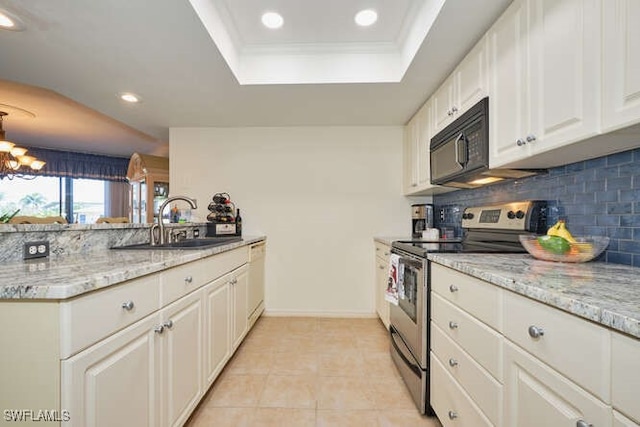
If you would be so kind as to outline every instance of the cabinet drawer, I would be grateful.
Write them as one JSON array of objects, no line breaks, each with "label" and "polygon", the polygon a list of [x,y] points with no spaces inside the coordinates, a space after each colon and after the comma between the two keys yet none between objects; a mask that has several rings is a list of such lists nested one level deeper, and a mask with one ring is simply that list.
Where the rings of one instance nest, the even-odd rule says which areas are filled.
[{"label": "cabinet drawer", "polygon": [[432,290],[436,292],[445,299],[451,302],[498,331],[502,331],[502,304],[503,292],[501,288],[486,282],[437,264],[431,263],[431,282]]},{"label": "cabinet drawer", "polygon": [[431,333],[431,345],[432,351],[442,364],[450,375],[454,377],[470,397],[494,425],[501,425],[502,407],[502,385],[498,382],[463,350],[456,344],[436,325],[432,324]]},{"label": "cabinet drawer", "polygon": [[640,390],[640,371],[637,366],[640,362],[640,340],[625,336],[618,333],[612,333],[612,362],[612,406],[631,418],[636,422],[640,422],[640,401],[638,397],[638,390]]},{"label": "cabinet drawer", "polygon": [[453,341],[463,349],[477,362],[500,382],[502,381],[502,336],[467,313],[456,307],[438,295],[432,292],[432,321]]},{"label": "cabinet drawer", "polygon": [[640,425],[632,421],[621,414],[615,410],[613,412],[613,427],[640,427]]},{"label": "cabinet drawer", "polygon": [[69,301],[62,302],[60,306],[61,336],[61,359],[65,359],[83,349],[105,337],[133,323],[160,308],[160,296],[159,274],[152,274],[111,287],[84,295]]},{"label": "cabinet drawer", "polygon": [[163,306],[176,300],[181,297],[232,270],[246,263],[249,257],[249,246],[236,249],[172,268],[162,273],[161,300]]},{"label": "cabinet drawer", "polygon": [[385,261],[384,262],[388,264],[390,253],[391,247],[383,243],[376,241],[374,242],[375,246],[375,253],[377,257],[381,258]]},{"label": "cabinet drawer", "polygon": [[[505,337],[516,343],[575,382],[593,393],[605,402],[610,402],[610,374],[611,370],[610,345],[610,332],[605,329],[580,318],[507,291],[505,295],[505,310],[504,323]],[[544,334],[536,338],[536,328]]]},{"label": "cabinet drawer", "polygon": [[492,426],[493,424],[483,415],[481,410],[477,406],[469,397],[436,357],[432,352],[430,356],[431,364],[430,393],[431,405],[443,426],[468,427],[473,427]]}]

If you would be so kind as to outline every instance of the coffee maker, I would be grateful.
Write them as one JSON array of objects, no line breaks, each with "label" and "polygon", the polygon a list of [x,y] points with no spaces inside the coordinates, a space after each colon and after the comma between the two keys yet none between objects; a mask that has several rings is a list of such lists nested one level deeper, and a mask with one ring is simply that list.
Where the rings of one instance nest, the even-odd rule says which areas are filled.
[{"label": "coffee maker", "polygon": [[434,219],[433,215],[434,209],[432,204],[415,204],[411,206],[412,210],[412,238],[422,238],[422,231],[428,228],[434,228]]}]

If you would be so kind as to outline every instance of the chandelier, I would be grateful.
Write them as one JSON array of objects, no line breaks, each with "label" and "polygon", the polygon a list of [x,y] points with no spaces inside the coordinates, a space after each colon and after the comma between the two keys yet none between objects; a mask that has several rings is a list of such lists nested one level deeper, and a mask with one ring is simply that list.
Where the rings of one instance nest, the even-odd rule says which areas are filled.
[{"label": "chandelier", "polygon": [[45,162],[32,156],[26,155],[28,150],[6,140],[5,132],[2,126],[4,117],[9,115],[8,113],[0,111],[0,180],[6,178],[11,179],[18,177],[26,179],[33,178],[33,176],[29,174],[29,170],[34,171],[41,170]]}]

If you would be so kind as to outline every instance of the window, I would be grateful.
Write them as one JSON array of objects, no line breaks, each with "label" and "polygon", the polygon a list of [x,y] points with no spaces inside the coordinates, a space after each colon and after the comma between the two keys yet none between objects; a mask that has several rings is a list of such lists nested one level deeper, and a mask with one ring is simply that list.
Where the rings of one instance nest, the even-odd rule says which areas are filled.
[{"label": "window", "polygon": [[38,176],[27,180],[18,178],[11,180],[6,179],[0,180],[0,214],[12,214],[17,211],[18,215],[39,216],[65,216],[70,223],[93,223],[101,216],[108,216],[105,212],[105,188],[107,181],[99,180]]}]

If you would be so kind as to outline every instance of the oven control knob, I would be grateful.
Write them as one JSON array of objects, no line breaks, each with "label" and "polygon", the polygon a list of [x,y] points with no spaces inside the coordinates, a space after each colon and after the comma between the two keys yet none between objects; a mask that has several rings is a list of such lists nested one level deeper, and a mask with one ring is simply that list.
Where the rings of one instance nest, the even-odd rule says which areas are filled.
[{"label": "oven control knob", "polygon": [[525,214],[522,210],[518,210],[516,213],[516,218],[520,219],[524,218]]},{"label": "oven control knob", "polygon": [[474,214],[472,213],[465,213],[462,215],[462,219],[468,220],[466,219],[470,220],[474,218]]},{"label": "oven control knob", "polygon": [[507,216],[509,219],[513,219],[517,216],[516,215],[513,211],[509,211],[507,214]]}]

